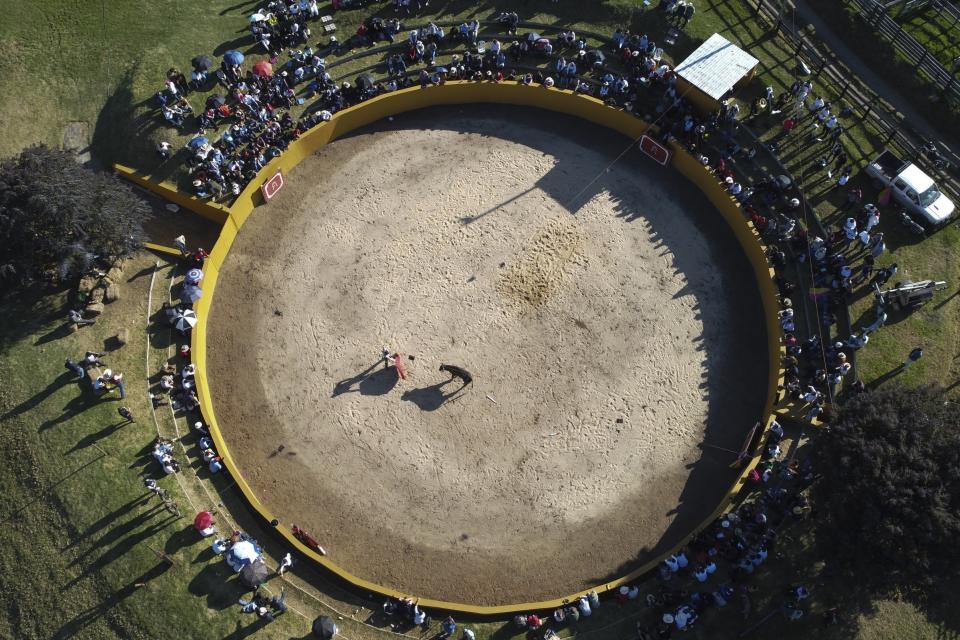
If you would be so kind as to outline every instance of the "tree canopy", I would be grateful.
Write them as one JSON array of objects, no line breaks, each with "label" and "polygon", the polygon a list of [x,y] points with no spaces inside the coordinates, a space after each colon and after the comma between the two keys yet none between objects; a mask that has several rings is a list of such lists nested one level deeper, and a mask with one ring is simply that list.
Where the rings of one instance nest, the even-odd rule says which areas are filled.
[{"label": "tree canopy", "polygon": [[815,491],[818,514],[818,536],[825,553],[852,582],[881,594],[895,591],[935,594],[931,587],[956,575],[960,567],[960,431],[957,427],[954,403],[947,403],[941,390],[894,387],[855,397],[841,408],[820,460],[822,477]]},{"label": "tree canopy", "polygon": [[144,201],[112,175],[92,171],[78,164],[70,153],[36,145],[0,165],[0,285],[7,288],[42,280],[63,280],[78,276],[98,259],[110,262],[135,250],[142,242],[142,222],[149,209]]}]

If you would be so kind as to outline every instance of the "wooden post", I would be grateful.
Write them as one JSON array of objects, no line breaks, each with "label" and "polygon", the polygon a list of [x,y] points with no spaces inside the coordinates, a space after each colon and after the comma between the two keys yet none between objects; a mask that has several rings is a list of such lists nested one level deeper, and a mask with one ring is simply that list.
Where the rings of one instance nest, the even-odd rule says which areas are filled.
[{"label": "wooden post", "polygon": [[921,67],[926,60],[929,54],[929,50],[925,48],[924,47],[924,52],[919,61],[915,67],[915,72]]},{"label": "wooden post", "polygon": [[889,131],[889,134],[886,139],[884,143],[886,145],[888,145],[895,136],[897,132],[896,128],[891,127]]},{"label": "wooden post", "polygon": [[945,86],[942,92],[942,95],[945,95],[949,93],[957,77],[953,76],[950,80]]},{"label": "wooden post", "polygon": [[885,8],[881,5],[878,4],[875,13],[875,17],[871,20],[873,28],[876,28],[880,21],[885,14]]},{"label": "wooden post", "polygon": [[845,96],[849,88],[850,84],[850,80],[848,79],[845,84],[838,98],[839,99],[843,99]]}]

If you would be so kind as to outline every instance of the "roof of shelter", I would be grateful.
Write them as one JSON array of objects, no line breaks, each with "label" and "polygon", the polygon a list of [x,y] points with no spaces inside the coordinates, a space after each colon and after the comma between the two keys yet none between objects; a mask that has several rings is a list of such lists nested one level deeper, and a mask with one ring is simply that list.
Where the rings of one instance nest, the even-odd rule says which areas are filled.
[{"label": "roof of shelter", "polygon": [[675,70],[677,74],[717,101],[760,62],[748,53],[730,42],[719,34],[714,34],[677,66]]}]

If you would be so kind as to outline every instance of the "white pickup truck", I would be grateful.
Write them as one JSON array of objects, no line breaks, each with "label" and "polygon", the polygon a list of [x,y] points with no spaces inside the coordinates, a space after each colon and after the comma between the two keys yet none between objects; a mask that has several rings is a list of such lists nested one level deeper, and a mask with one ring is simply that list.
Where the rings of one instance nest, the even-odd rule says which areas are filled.
[{"label": "white pickup truck", "polygon": [[872,179],[875,186],[879,188],[891,187],[892,197],[907,209],[910,214],[918,216],[931,225],[938,226],[945,224],[953,214],[955,207],[954,203],[938,189],[933,179],[925,173],[916,165],[901,159],[889,150],[885,150],[880,156],[866,167],[866,172]]}]

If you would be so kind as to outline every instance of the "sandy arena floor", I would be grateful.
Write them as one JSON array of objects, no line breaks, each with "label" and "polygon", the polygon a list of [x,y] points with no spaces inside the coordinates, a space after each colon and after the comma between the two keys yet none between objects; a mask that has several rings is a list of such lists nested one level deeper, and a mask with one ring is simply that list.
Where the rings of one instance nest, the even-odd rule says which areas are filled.
[{"label": "sandy arena floor", "polygon": [[[730,454],[712,447],[737,449],[762,407],[766,360],[759,302],[746,261],[707,201],[686,180],[632,152],[587,186],[629,143],[623,137],[581,121],[538,111],[493,107],[420,111],[338,141],[298,167],[279,196],[246,222],[226,263],[214,300],[209,339],[209,367],[218,420],[238,464],[252,487],[285,525],[299,524],[319,539],[333,561],[362,577],[425,597],[483,604],[533,601],[567,594],[619,575],[673,544],[711,512],[731,482]],[[402,353],[410,376],[403,381],[377,361],[384,345]],[[465,367],[475,379],[467,389],[437,370],[441,362]]]}]

